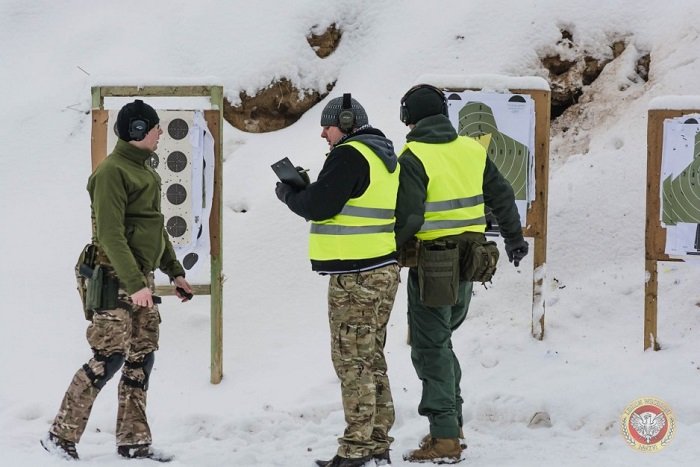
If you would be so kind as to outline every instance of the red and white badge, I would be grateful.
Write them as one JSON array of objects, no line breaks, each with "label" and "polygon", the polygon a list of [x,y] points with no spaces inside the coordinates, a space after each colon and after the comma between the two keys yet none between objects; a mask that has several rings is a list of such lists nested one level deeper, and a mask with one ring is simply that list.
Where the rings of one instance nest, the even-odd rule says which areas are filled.
[{"label": "red and white badge", "polygon": [[676,424],[673,414],[669,406],[658,398],[650,397],[643,397],[632,402],[625,409],[621,418],[621,428],[622,434],[627,443],[634,449],[645,452],[655,452],[665,448],[675,434]]}]

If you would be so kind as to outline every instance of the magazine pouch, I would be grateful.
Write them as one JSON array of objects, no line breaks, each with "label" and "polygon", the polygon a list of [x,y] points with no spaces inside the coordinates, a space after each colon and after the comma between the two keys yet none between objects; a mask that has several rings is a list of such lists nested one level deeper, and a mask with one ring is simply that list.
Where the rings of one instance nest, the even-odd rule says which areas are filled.
[{"label": "magazine pouch", "polygon": [[435,240],[431,241],[422,241],[419,250],[417,271],[420,299],[424,305],[432,307],[451,306],[457,303],[460,277],[459,256],[459,250],[457,242],[450,240]]},{"label": "magazine pouch", "polygon": [[477,239],[470,237],[467,241],[461,264],[461,279],[468,281],[485,283],[491,281],[496,271],[497,264],[499,257],[499,251],[497,245],[494,241],[487,241],[484,235]]}]

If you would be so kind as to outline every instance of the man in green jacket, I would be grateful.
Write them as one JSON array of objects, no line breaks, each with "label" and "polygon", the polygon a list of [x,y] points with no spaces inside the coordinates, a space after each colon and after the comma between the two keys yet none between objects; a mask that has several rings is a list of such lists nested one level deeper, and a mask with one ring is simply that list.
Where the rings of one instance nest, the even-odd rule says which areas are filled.
[{"label": "man in green jacket", "polygon": [[153,270],[159,268],[168,275],[176,288],[175,294],[184,302],[192,291],[174,251],[164,226],[164,219],[160,209],[161,197],[160,177],[146,162],[157,147],[160,135],[159,117],[154,109],[140,100],[124,105],[118,114],[116,128],[119,139],[112,153],[101,163],[90,177],[87,186],[91,199],[93,234],[92,243],[95,248],[95,268],[99,267],[103,274],[103,283],[115,284],[110,294],[103,285],[101,306],[96,306],[87,330],[87,339],[94,356],[75,373],[48,434],[41,445],[65,458],[79,459],[76,447],[84,431],[95,399],[106,383],[121,369],[122,374],[118,390],[119,397],[116,432],[118,455],[127,458],[149,458],[164,460],[151,447],[151,435],[146,415],[146,395],[155,352],[158,347],[160,315],[153,299]]},{"label": "man in green jacket", "polygon": [[[447,115],[447,103],[441,90],[425,84],[411,88],[401,100],[401,121],[410,128],[405,146],[399,158],[400,182],[397,200],[395,232],[398,248],[420,239],[424,248],[437,250],[442,255],[452,248],[455,256],[464,259],[469,242],[483,242],[486,227],[485,206],[489,206],[497,219],[509,259],[516,267],[529,250],[524,239],[512,188],[488,157],[484,148],[472,138],[458,136]],[[472,290],[472,281],[462,279],[461,272],[452,267],[452,274],[460,274],[454,280],[453,295],[438,307],[434,302],[424,303],[430,294],[426,271],[422,277],[418,266],[409,269],[407,289],[409,333],[412,360],[423,387],[418,412],[429,419],[430,433],[424,437],[418,448],[404,456],[410,462],[459,463],[464,447],[461,443],[463,418],[460,386],[461,372],[459,362],[452,349],[451,335],[466,318]],[[422,255],[427,255],[422,248],[419,262],[427,261]]]}]

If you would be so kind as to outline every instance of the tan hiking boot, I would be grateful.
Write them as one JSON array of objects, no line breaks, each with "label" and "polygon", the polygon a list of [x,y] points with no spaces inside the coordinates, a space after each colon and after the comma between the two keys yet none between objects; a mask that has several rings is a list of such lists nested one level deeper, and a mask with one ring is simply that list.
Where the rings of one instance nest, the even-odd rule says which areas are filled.
[{"label": "tan hiking boot", "polygon": [[421,446],[417,449],[410,452],[404,456],[404,460],[411,462],[433,462],[439,464],[453,464],[461,461],[462,449],[458,438],[434,438],[430,436],[427,440],[424,438],[425,442],[421,441]]},{"label": "tan hiking boot", "polygon": [[[462,428],[460,428],[459,434],[460,446],[463,450],[468,448],[465,439]],[[432,437],[430,433],[429,433],[423,437],[419,444],[419,448],[422,448],[426,446],[428,442],[432,439]]]}]

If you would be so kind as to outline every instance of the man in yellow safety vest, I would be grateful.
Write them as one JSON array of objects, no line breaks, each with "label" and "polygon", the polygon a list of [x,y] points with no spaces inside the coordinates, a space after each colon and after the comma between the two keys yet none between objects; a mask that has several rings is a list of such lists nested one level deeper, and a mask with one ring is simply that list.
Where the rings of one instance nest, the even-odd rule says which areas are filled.
[{"label": "man in yellow safety vest", "polygon": [[331,334],[331,348],[333,365],[340,381],[346,424],[336,455],[330,460],[316,461],[318,466],[339,467],[359,467],[373,460],[379,465],[390,463],[389,449],[393,439],[388,433],[394,422],[394,410],[384,353],[387,325],[399,282],[399,270],[394,232],[395,208],[399,179],[399,168],[393,145],[382,132],[370,126],[364,109],[349,93],[328,102],[321,115],[322,137],[329,143],[330,151],[316,181],[298,189],[284,183],[277,183],[276,194],[294,213],[310,221],[309,254],[313,271],[330,276],[328,292],[328,311]]}]

